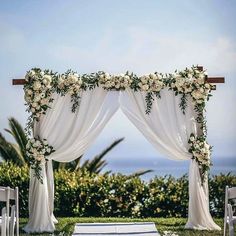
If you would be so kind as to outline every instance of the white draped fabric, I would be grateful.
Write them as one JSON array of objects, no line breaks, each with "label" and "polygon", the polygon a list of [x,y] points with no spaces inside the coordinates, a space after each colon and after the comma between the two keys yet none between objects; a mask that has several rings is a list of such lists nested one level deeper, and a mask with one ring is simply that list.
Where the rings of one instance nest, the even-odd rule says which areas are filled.
[{"label": "white draped fabric", "polygon": [[[81,92],[81,102],[78,110],[74,113],[71,112],[71,99],[69,95],[63,97],[57,94],[53,94],[54,101],[51,107],[35,126],[34,131],[34,136],[47,139],[49,144],[53,146],[56,151],[49,157],[52,160],[63,162],[68,162],[77,158],[85,152],[102,130],[112,116],[117,110],[119,106],[118,101],[119,92],[108,92],[101,88],[97,88],[90,91]],[[27,232],[53,232],[55,228],[54,223],[56,223],[55,217],[53,216],[54,186],[53,174],[51,161],[49,161],[46,166],[42,165],[43,184],[33,175],[33,171],[31,169],[30,176],[29,205],[29,221],[24,230]]]},{"label": "white draped fabric", "polygon": [[207,183],[202,187],[198,165],[195,161],[191,159],[192,155],[188,152],[189,146],[188,141],[191,133],[197,135],[198,127],[195,117],[194,107],[190,99],[184,115],[179,107],[180,101],[180,96],[175,96],[174,92],[164,88],[161,92],[161,99],[155,98],[153,102],[151,113],[148,115],[145,114],[146,106],[145,97],[146,93],[134,92],[130,89],[121,93],[120,101],[122,110],[130,120],[156,149],[172,159],[179,160],[191,160],[189,175],[189,208],[188,221],[185,228],[216,230],[220,230],[220,227],[214,223],[209,211],[208,188]]},{"label": "white draped fabric", "polygon": [[[174,93],[164,88],[161,92],[161,99],[154,99],[152,109],[149,115],[145,114],[146,106],[145,97],[145,93],[139,92],[134,92],[128,89],[122,92],[108,91],[101,88],[95,88],[95,89],[81,93],[81,102],[78,110],[74,113],[71,112],[71,105],[70,96],[61,97],[60,95],[54,94],[54,101],[51,107],[43,117],[35,124],[34,135],[47,139],[49,144],[53,146],[56,151],[50,156],[50,160],[54,160],[62,162],[69,162],[84,154],[119,107],[119,102],[124,113],[156,149],[170,158],[177,160],[191,160],[189,175],[189,210],[187,228],[215,230],[221,228],[214,223],[209,211],[208,188],[207,183],[202,187],[198,166],[196,162],[191,159],[191,155],[188,151],[188,140],[191,133],[197,134],[198,130],[192,103],[188,101],[188,105],[185,116],[179,108],[180,97],[174,95]],[[48,161],[46,166],[42,165],[43,184],[34,176],[32,169],[30,175],[29,208],[29,221],[25,228],[25,232],[53,232],[55,228],[54,224],[56,220],[53,214],[54,186],[52,162]]]}]

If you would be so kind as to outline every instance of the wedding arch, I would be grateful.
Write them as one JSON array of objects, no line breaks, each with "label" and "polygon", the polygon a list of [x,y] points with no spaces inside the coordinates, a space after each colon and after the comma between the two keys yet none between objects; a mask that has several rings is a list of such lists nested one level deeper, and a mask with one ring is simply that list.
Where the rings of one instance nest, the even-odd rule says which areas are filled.
[{"label": "wedding arch", "polygon": [[29,222],[24,228],[26,232],[53,232],[57,221],[53,214],[54,202],[54,185],[52,161],[69,162],[84,154],[113,115],[120,108],[127,117],[156,149],[170,158],[177,160],[190,160],[189,175],[189,196],[188,219],[185,228],[204,230],[220,230],[219,226],[214,223],[209,210],[208,186],[207,173],[211,164],[211,147],[207,142],[207,128],[204,114],[206,103],[215,87],[212,83],[223,83],[225,78],[219,77],[210,78],[202,67],[193,66],[184,70],[168,74],[157,73],[157,72],[142,76],[138,76],[133,73],[127,72],[125,74],[113,75],[100,71],[96,73],[80,75],[70,70],[63,74],[59,74],[52,71],[35,68],[26,73],[25,79],[13,80],[13,84],[24,84],[25,99],[29,116],[26,129],[30,139],[26,147],[31,166],[30,175],[29,198]]}]

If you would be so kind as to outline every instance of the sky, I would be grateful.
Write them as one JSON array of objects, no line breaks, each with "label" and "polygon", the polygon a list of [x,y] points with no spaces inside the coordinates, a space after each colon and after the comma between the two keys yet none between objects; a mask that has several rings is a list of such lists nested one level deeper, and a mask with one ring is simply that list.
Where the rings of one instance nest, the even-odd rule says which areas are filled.
[{"label": "sky", "polygon": [[[36,67],[62,72],[72,69],[80,73],[88,73],[102,70],[112,73],[121,73],[128,70],[140,75],[156,71],[161,72],[172,72],[176,69],[180,70],[197,64],[202,65],[207,69],[210,76],[225,76],[226,84],[220,84],[207,105],[208,137],[209,143],[214,146],[213,158],[225,158],[235,156],[236,150],[236,29],[236,1],[202,0],[197,1],[189,0],[169,0],[165,1],[149,0],[127,0],[111,1],[107,0],[53,1],[12,1],[1,1],[0,8],[0,131],[9,136],[2,130],[8,126],[7,119],[12,116],[16,117],[24,126],[28,115],[25,111],[22,86],[12,86],[10,81],[14,78],[22,78],[29,69]],[[147,162],[162,158],[160,153],[152,147],[119,110],[105,128],[86,154],[88,158],[99,152],[117,138],[126,137],[124,141],[115,149],[109,155],[110,160],[140,160],[144,158]]]}]

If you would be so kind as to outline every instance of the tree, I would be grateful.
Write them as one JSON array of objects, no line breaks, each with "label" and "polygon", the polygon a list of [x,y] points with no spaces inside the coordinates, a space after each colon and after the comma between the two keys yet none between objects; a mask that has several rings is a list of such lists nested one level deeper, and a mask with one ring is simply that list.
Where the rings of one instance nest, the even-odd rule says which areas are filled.
[{"label": "tree", "polygon": [[10,161],[20,166],[26,165],[29,163],[27,159],[26,152],[27,137],[22,127],[19,123],[15,118],[11,117],[10,119],[9,117],[9,129],[5,129],[5,131],[9,133],[14,139],[16,141],[16,145],[15,143],[8,142],[2,134],[1,132],[0,134],[0,154],[4,161]]},{"label": "tree", "polygon": [[[28,139],[26,134],[23,128],[20,124],[15,118],[11,117],[9,120],[9,129],[4,130],[9,133],[14,139],[16,143],[13,143],[6,140],[4,136],[0,132],[0,156],[4,159],[2,160],[12,162],[19,166],[29,165],[29,161],[26,154],[26,146]],[[74,171],[79,169],[83,170],[87,170],[88,172],[93,173],[99,174],[104,168],[107,164],[107,160],[104,160],[105,155],[109,152],[125,139],[121,138],[116,140],[106,148],[99,154],[90,159],[86,160],[83,163],[82,160],[83,156],[78,157],[77,159],[71,162],[67,163],[61,163],[54,161],[53,164],[54,169],[64,168],[74,170]],[[132,177],[139,176],[150,172],[153,170],[146,170],[140,171],[134,173],[129,176]],[[108,174],[112,171],[107,171],[106,174]]]}]

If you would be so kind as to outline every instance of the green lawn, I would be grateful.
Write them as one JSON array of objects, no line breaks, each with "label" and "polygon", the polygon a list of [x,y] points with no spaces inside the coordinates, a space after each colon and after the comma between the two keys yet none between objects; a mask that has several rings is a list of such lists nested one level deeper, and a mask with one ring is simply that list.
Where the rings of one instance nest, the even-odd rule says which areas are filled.
[{"label": "green lawn", "polygon": [[[53,235],[71,235],[73,231],[75,223],[79,223],[100,222],[140,222],[142,221],[155,222],[157,229],[162,235],[164,231],[171,231],[171,232],[181,236],[219,236],[223,235],[222,231],[201,231],[185,230],[184,227],[186,220],[185,218],[150,218],[142,219],[120,218],[79,218],[73,217],[75,218],[58,218],[59,222],[56,227],[56,230]],[[221,219],[215,219],[215,222],[223,228],[223,220]],[[26,224],[27,220],[28,219],[21,219],[20,222],[20,228],[21,228]],[[25,236],[30,234],[24,234],[22,230],[20,235]],[[46,236],[51,234],[36,234]]]}]

